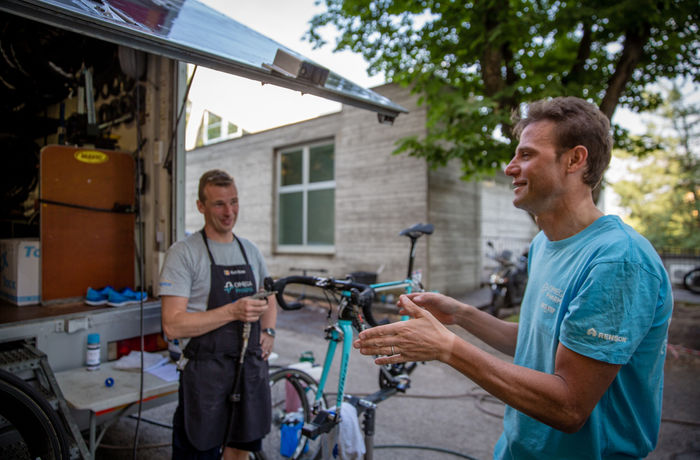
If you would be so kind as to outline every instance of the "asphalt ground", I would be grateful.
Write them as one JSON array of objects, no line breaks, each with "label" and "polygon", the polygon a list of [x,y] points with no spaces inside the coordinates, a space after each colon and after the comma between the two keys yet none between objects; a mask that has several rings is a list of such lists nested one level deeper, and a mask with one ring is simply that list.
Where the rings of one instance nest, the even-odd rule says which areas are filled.
[{"label": "asphalt ground", "polygon": [[[501,431],[503,405],[489,397],[472,382],[449,367],[438,363],[420,364],[412,375],[411,388],[403,395],[397,395],[379,404],[376,413],[375,458],[387,460],[461,458],[443,451],[457,452],[465,457],[482,460],[491,458],[493,449]],[[671,343],[666,366],[663,418],[657,449],[647,457],[653,460],[700,459],[700,404],[698,379],[700,375],[700,356],[697,351],[681,343]],[[279,356],[274,364],[284,365],[298,361],[302,352],[312,351],[318,363],[322,360],[326,349],[323,330],[326,325],[326,310],[314,306],[297,311],[280,313],[275,350]],[[123,418],[107,431],[97,452],[96,459],[131,459],[136,420]],[[352,350],[345,392],[356,396],[371,393],[378,389],[378,371],[371,358],[363,356]],[[138,459],[170,459],[170,429],[141,421],[140,428]],[[672,322],[677,328],[688,322],[685,315],[693,319],[686,330],[698,337],[697,321],[700,310],[700,296],[686,296],[686,291],[675,297],[685,314],[678,322],[675,314]],[[143,412],[143,418],[169,425],[176,405],[171,403]],[[326,390],[330,394],[337,386],[339,356],[338,351]],[[509,358],[482,344],[467,333],[456,327],[455,332],[467,340],[505,359]],[[488,298],[488,291],[481,290],[463,298],[476,305]],[[406,447],[383,448],[390,445]]]}]

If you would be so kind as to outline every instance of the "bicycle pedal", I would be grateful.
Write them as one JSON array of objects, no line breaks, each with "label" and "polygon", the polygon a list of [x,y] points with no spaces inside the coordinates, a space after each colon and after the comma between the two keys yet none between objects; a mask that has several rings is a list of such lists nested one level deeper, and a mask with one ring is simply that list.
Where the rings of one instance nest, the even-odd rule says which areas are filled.
[{"label": "bicycle pedal", "polygon": [[314,418],[311,422],[305,422],[302,428],[303,435],[312,439],[323,433],[328,433],[340,421],[336,419],[336,413],[325,410],[321,410]]}]

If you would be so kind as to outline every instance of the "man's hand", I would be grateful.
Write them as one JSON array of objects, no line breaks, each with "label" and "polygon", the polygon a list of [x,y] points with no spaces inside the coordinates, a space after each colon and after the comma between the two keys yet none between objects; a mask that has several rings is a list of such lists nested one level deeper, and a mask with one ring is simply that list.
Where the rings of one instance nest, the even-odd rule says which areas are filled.
[{"label": "man's hand", "polygon": [[274,343],[274,337],[273,337],[263,332],[260,335],[260,342],[262,350],[262,356],[264,360],[268,359],[272,351]]},{"label": "man's hand", "polygon": [[243,297],[230,304],[227,305],[228,308],[233,320],[237,320],[245,322],[255,322],[268,310],[268,304],[266,299],[254,299],[250,297]]},{"label": "man's hand", "polygon": [[403,294],[398,301],[403,313],[409,315],[412,319],[368,329],[360,333],[358,338],[352,345],[365,355],[389,355],[380,357],[375,360],[375,364],[387,364],[412,361],[420,361],[439,360],[444,362],[450,357],[454,340],[456,336],[448,330],[429,312],[419,307]]},{"label": "man's hand", "polygon": [[446,325],[456,324],[456,320],[455,316],[459,309],[459,303],[453,299],[442,294],[430,292],[419,292],[400,296],[399,300],[397,304],[401,309],[400,314],[408,314],[404,308],[404,301],[401,299],[410,299],[411,304],[415,304],[428,310],[437,320]]}]

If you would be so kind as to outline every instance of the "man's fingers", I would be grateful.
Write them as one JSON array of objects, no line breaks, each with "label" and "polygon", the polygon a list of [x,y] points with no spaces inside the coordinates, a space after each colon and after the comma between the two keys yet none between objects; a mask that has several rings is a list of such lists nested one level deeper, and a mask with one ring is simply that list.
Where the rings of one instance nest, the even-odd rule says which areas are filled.
[{"label": "man's fingers", "polygon": [[373,327],[360,332],[359,337],[363,340],[376,338],[395,335],[401,326],[401,322],[389,324],[386,325]]},{"label": "man's fingers", "polygon": [[378,365],[393,364],[407,362],[408,360],[401,355],[397,354],[390,356],[383,356],[376,358],[374,362]]},{"label": "man's fingers", "polygon": [[415,303],[409,297],[405,295],[401,295],[397,304],[400,309],[400,314],[407,315],[413,318],[418,318],[422,317],[426,313],[424,309],[420,307]]}]

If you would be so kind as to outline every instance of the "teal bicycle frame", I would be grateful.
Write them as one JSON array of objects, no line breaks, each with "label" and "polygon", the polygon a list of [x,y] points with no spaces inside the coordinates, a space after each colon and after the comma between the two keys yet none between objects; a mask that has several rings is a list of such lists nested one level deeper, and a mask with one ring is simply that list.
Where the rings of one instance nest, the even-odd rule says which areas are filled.
[{"label": "teal bicycle frame", "polygon": [[315,398],[316,403],[321,400],[334,357],[338,342],[343,342],[336,404],[336,408],[340,407],[343,401],[345,384],[352,345],[353,334],[352,329],[352,321],[341,318],[338,322],[338,328],[332,328],[330,336],[322,373],[318,386]]},{"label": "teal bicycle frame", "polygon": [[[352,321],[345,319],[338,319],[338,327],[331,328],[328,338],[329,342],[324,362],[323,369],[315,399],[316,403],[321,400],[338,344],[342,339],[342,351],[337,395],[336,402],[336,408],[340,407],[343,401],[345,384],[352,345],[353,338]],[[372,284],[370,286],[375,293],[403,289],[404,293],[411,294],[418,285],[413,279],[406,279],[397,281]],[[350,293],[345,291],[341,294],[345,297],[349,297]],[[404,321],[408,319],[408,316],[402,315],[400,320]]]},{"label": "teal bicycle frame", "polygon": [[[405,294],[409,294],[413,292],[417,284],[413,279],[404,279],[406,280],[388,282],[373,284],[369,285],[374,291],[376,293],[380,293],[386,291],[394,291],[400,288],[403,288]],[[401,318],[402,321],[409,319],[408,315],[402,315]]]}]

